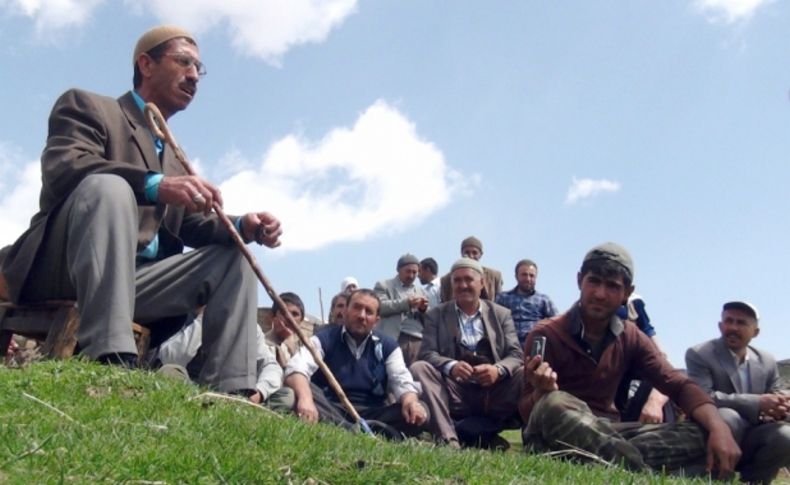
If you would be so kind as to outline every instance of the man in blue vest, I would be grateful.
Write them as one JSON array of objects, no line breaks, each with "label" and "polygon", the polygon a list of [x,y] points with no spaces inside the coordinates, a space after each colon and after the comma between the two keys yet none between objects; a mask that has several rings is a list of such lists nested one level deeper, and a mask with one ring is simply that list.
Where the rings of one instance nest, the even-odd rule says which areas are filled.
[{"label": "man in blue vest", "polygon": [[[414,380],[405,365],[402,352],[395,339],[373,330],[379,320],[380,300],[371,289],[359,289],[350,294],[345,312],[344,324],[325,327],[311,337],[311,341],[362,418],[381,422],[407,435],[418,435],[429,418],[427,408],[418,398],[422,388]],[[284,385],[293,389],[296,400],[294,411],[298,417],[307,422],[326,421],[349,428],[354,424],[353,419],[342,406],[322,373],[306,348],[302,347],[290,360],[285,371]],[[396,404],[385,404],[389,393],[395,397]]]}]

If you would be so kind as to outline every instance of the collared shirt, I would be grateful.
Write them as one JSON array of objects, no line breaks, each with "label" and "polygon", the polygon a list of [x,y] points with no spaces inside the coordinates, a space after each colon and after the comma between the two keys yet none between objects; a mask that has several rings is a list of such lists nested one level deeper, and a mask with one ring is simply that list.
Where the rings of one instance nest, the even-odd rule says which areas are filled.
[{"label": "collared shirt", "polygon": [[752,385],[751,386],[750,365],[750,357],[748,347],[743,361],[742,362],[736,353],[729,349],[728,350],[732,356],[737,372],[741,387],[741,393],[751,393]]},{"label": "collared shirt", "polygon": [[[158,198],[158,187],[163,177],[163,174],[152,172],[147,172],[145,179],[145,188],[146,198],[151,202],[156,202]],[[155,234],[148,246],[139,252],[138,256],[143,259],[148,260],[156,259],[159,248],[159,241],[158,234]],[[149,130],[153,140],[157,155],[161,157],[164,147],[163,141],[157,137]],[[145,109],[145,102],[141,96],[134,90],[132,90],[132,95],[136,104],[143,113]]]},{"label": "collared shirt", "polygon": [[607,329],[601,341],[597,342],[591,342],[585,335],[585,331],[584,324],[581,318],[581,313],[579,304],[578,303],[571,308],[569,317],[570,321],[569,329],[571,334],[576,340],[584,351],[597,362],[600,358],[606,347],[617,339],[624,330],[624,325],[622,321],[616,314],[612,315]]},{"label": "collared shirt", "polygon": [[[404,361],[401,349],[397,347],[387,358],[385,364],[388,380],[388,390],[398,401],[406,393],[411,392],[421,394],[421,387],[419,383],[415,382]],[[307,348],[302,346],[289,361],[284,373],[285,377],[294,373],[300,373],[310,379],[315,372],[319,370],[318,366]],[[361,358],[368,343],[372,341],[378,341],[379,337],[370,333],[359,345],[344,327],[341,331],[343,340],[353,355],[357,360]],[[318,337],[312,336],[311,341],[316,351],[322,358],[326,355]],[[337,372],[337,368],[332,371]]]},{"label": "collared shirt", "polygon": [[456,305],[455,307],[458,320],[458,324],[461,336],[460,342],[463,346],[472,351],[476,350],[478,342],[485,336],[479,304],[476,312],[472,315],[468,315]]},{"label": "collared shirt", "polygon": [[538,321],[554,316],[558,313],[552,301],[547,295],[537,292],[527,295],[519,292],[517,286],[511,290],[506,292],[498,293],[496,297],[496,303],[509,308],[511,312],[520,342],[523,344],[527,335]]},{"label": "collared shirt", "polygon": [[437,306],[441,303],[441,280],[438,276],[431,281],[423,285],[423,289],[424,289],[428,299],[428,304],[429,308],[433,308]]},{"label": "collared shirt", "polygon": [[[455,307],[460,335],[460,344],[472,351],[476,351],[478,342],[485,336],[485,332],[482,320],[482,315],[480,309],[480,304],[473,315],[468,315],[455,304]],[[442,369],[443,375],[449,375],[453,367],[457,364],[458,360],[452,360],[443,365]]]}]

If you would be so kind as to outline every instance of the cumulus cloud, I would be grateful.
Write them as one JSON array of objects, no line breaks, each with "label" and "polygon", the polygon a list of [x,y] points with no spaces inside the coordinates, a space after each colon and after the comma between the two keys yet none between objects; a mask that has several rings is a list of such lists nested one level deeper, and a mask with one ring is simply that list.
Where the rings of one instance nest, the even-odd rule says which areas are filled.
[{"label": "cumulus cloud", "polygon": [[127,5],[139,12],[151,12],[162,21],[182,25],[198,34],[219,27],[226,27],[234,47],[247,56],[260,58],[274,65],[279,65],[282,55],[292,47],[303,44],[324,42],[333,28],[338,27],[350,15],[356,12],[357,0],[290,0],[286,2],[279,0],[240,0],[221,2],[214,0],[126,0]]},{"label": "cumulus cloud", "polygon": [[614,193],[620,191],[620,182],[603,179],[598,180],[590,179],[577,179],[574,177],[566,195],[565,203],[569,205],[574,204],[580,200],[590,198],[598,195],[602,193]]},{"label": "cumulus cloud", "polygon": [[[362,113],[351,127],[334,128],[318,142],[311,142],[298,135],[290,135],[275,142],[259,161],[247,160],[236,150],[230,150],[219,166],[230,160],[233,167],[256,167],[236,171],[221,185],[227,213],[236,214],[258,210],[268,210],[280,218],[284,225],[283,250],[308,250],[343,241],[356,241],[394,233],[418,224],[443,207],[454,197],[470,194],[479,182],[478,174],[459,174],[447,164],[443,154],[434,144],[420,137],[414,124],[396,109],[383,101],[377,101]],[[0,246],[12,243],[28,226],[30,218],[37,210],[41,179],[39,161],[26,160],[16,149],[0,141],[0,242]]]},{"label": "cumulus cloud", "polygon": [[0,142],[0,195],[0,247],[14,242],[21,233],[28,227],[30,219],[38,209],[38,200],[41,184],[40,165],[38,161],[25,161],[16,150]]},{"label": "cumulus cloud", "polygon": [[33,19],[37,34],[44,35],[56,34],[66,28],[82,26],[89,18],[93,10],[105,0],[0,0],[0,7],[7,9],[12,14],[25,16]]},{"label": "cumulus cloud", "polygon": [[[204,0],[124,0],[124,6],[137,15],[152,15],[164,23],[174,23],[189,29],[197,35],[215,28],[225,28],[229,34],[232,45],[244,55],[260,58],[274,65],[278,65],[284,53],[294,46],[309,43],[322,43],[332,30],[341,25],[346,18],[356,12],[358,0],[234,0],[230,1]],[[0,7],[14,15],[26,16],[33,20],[38,34],[45,37],[58,38],[66,31],[72,31],[86,23],[93,11],[105,0],[0,0]]]},{"label": "cumulus cloud", "polygon": [[[220,184],[228,213],[242,213],[255,210],[269,210],[280,218],[284,226],[283,249],[310,250],[341,241],[357,241],[396,232],[419,223],[436,211],[448,204],[453,195],[470,188],[460,175],[449,167],[439,149],[419,136],[413,123],[386,102],[379,100],[364,111],[352,126],[334,129],[317,142],[308,141],[297,135],[289,135],[274,143],[254,170],[244,170]],[[238,162],[239,154],[235,152],[230,155]]]},{"label": "cumulus cloud", "polygon": [[706,15],[708,19],[714,22],[722,22],[730,24],[743,20],[748,20],[754,13],[759,8],[773,1],[774,0],[693,0],[693,4],[694,8]]},{"label": "cumulus cloud", "polygon": [[253,57],[258,57],[276,66],[285,52],[294,46],[307,43],[319,43],[324,41],[332,29],[339,26],[350,15],[356,11],[357,0],[289,0],[285,2],[278,0],[241,0],[227,1],[205,0],[126,0],[127,5],[141,12],[152,13],[162,21],[182,25],[197,33],[204,32],[216,27],[226,26],[234,47],[244,54]]}]

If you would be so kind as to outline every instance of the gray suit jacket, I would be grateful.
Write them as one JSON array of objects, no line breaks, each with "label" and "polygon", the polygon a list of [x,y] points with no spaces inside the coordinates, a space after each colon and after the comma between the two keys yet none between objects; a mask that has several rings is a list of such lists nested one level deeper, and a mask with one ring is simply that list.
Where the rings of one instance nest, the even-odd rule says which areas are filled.
[{"label": "gray suit jacket", "polygon": [[416,337],[422,337],[423,324],[417,310],[412,311],[407,298],[411,295],[428,297],[418,281],[406,290],[397,276],[391,279],[379,281],[375,285],[374,290],[381,301],[380,314],[381,320],[376,327],[379,331],[397,340],[401,332]]},{"label": "gray suit jacket", "polygon": [[160,161],[144,117],[130,91],[120,98],[115,99],[80,90],[72,89],[64,93],[56,102],[50,115],[47,143],[41,158],[42,180],[39,212],[33,217],[29,228],[12,246],[1,268],[8,281],[10,295],[13,301],[20,301],[21,292],[42,241],[46,238],[49,218],[56,213],[74,188],[88,175],[98,173],[118,175],[128,182],[136,197],[139,206],[138,229],[138,250],[143,250],[158,233],[160,249],[165,257],[182,252],[185,244],[194,247],[212,243],[231,243],[230,236],[215,215],[185,214],[183,207],[152,204],[146,200],[144,184],[147,172],[155,172],[170,175],[186,175],[185,171],[176,159],[171,147],[165,147]]},{"label": "gray suit jacket", "polygon": [[[440,305],[426,312],[423,334],[423,341],[418,360],[426,361],[438,369],[442,369],[444,365],[459,358],[456,352],[459,336],[458,319],[454,300]],[[495,363],[504,367],[511,376],[523,363],[523,353],[519,343],[510,310],[502,306],[487,300],[480,300],[481,306],[481,312],[485,334],[491,343]]]},{"label": "gray suit jacket", "polygon": [[780,392],[779,375],[776,361],[772,355],[752,347],[748,347],[750,379],[752,388],[750,393],[745,393],[741,386],[734,360],[722,337],[698,345],[687,350],[685,358],[689,377],[709,393],[718,407],[732,408],[751,423],[759,423],[759,398],[761,394]]}]

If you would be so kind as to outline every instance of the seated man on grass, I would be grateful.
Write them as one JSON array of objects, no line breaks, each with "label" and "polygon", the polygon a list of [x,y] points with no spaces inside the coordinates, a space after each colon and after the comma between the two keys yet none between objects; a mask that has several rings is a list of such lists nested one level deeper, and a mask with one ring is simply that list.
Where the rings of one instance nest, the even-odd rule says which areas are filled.
[{"label": "seated man on grass", "polygon": [[480,298],[484,282],[484,269],[478,261],[468,258],[461,258],[453,264],[450,271],[453,299],[426,312],[422,346],[418,360],[409,368],[423,387],[425,399],[432,416],[431,431],[437,440],[452,448],[459,448],[461,443],[490,448],[507,448],[508,444],[497,435],[513,420],[518,421],[517,403],[523,378],[522,352],[509,309]]},{"label": "seated man on grass", "polygon": [[[623,322],[615,313],[633,291],[634,264],[626,249],[614,243],[606,243],[589,250],[576,277],[581,299],[565,314],[542,321],[529,333],[525,348],[529,351],[537,338],[545,337],[545,357],[525,357],[524,385],[519,407],[525,426],[522,436],[526,450],[539,451],[580,449],[609,462],[622,464],[632,470],[661,470],[669,472],[685,470],[686,475],[704,470],[724,478],[732,473],[741,453],[727,425],[721,418],[708,394],[681,372],[673,368],[656,347],[632,322]],[[623,376],[631,370],[638,370],[640,375],[678,404],[691,419],[681,423],[664,424],[620,423],[613,403],[615,392]]]},{"label": "seated man on grass", "polygon": [[[193,381],[197,381],[205,356],[202,345],[202,337],[203,319],[201,313],[195,317],[193,321],[163,343],[157,351],[157,357],[162,365],[163,374],[188,378]],[[282,380],[283,372],[274,355],[267,344],[260,326],[256,325],[256,357],[257,377],[254,392],[248,397],[253,403],[265,405],[277,411],[286,413],[290,411],[294,402],[293,392],[288,388],[282,387]]]},{"label": "seated man on grass", "polygon": [[291,358],[301,346],[301,342],[286,321],[285,312],[288,312],[299,326],[305,336],[310,337],[313,333],[313,325],[304,319],[305,312],[303,302],[297,294],[290,292],[284,292],[279,295],[286,307],[282,309],[275,301],[272,307],[271,329],[265,333],[266,342],[270,350],[276,357],[278,363],[284,369]]},{"label": "seated man on grass", "polygon": [[[363,419],[381,422],[406,435],[418,435],[428,419],[427,407],[419,401],[420,388],[414,381],[404,363],[402,352],[395,340],[373,329],[379,321],[380,301],[374,292],[368,289],[360,289],[351,293],[345,313],[344,324],[325,327],[311,337],[311,342],[328,367],[358,413]],[[307,422],[327,421],[350,429],[356,424],[330,387],[326,378],[307,349],[303,346],[289,362],[285,372],[284,384],[294,390],[296,402],[294,411],[298,417]],[[397,402],[393,404],[386,404],[388,394],[392,394]]]},{"label": "seated man on grass", "polygon": [[749,344],[759,333],[759,313],[754,305],[741,301],[731,301],[724,304],[718,326],[721,336],[688,349],[685,358],[689,376],[710,394],[725,421],[743,450],[743,455],[737,467],[743,481],[769,483],[775,478],[782,467],[790,466],[790,396],[782,392],[778,368],[775,358],[769,353]]}]

